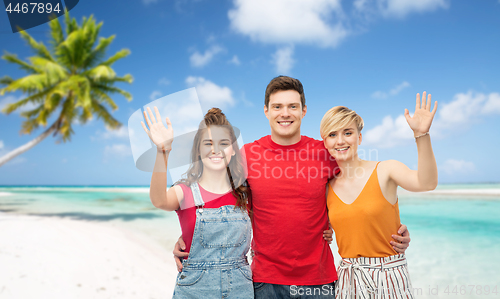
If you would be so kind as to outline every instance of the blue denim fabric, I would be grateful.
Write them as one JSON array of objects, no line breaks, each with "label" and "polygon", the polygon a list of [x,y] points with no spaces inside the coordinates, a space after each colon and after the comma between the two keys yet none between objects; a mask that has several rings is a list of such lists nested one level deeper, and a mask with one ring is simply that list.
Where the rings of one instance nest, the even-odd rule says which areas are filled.
[{"label": "blue denim fabric", "polygon": [[251,233],[251,223],[247,213],[233,206],[223,206],[217,209],[209,209],[199,208],[196,212],[196,221],[193,239],[188,259],[183,262],[183,271],[178,274],[173,298],[186,298],[207,299],[214,298],[247,299],[254,298],[251,269],[246,259],[246,255],[250,247]]},{"label": "blue denim fabric", "polygon": [[295,299],[325,299],[329,298],[334,299],[335,297],[335,282],[330,283],[322,285],[296,286],[284,285],[264,283],[254,283],[255,299],[282,299],[286,298]]}]

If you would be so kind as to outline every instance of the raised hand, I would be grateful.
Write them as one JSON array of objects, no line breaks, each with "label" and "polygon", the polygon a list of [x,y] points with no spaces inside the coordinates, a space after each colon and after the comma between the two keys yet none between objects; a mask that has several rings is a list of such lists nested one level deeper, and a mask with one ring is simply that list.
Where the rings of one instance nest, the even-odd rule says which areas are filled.
[{"label": "raised hand", "polygon": [[141,120],[142,127],[148,135],[154,144],[157,146],[158,150],[164,150],[168,151],[171,150],[171,145],[173,138],[173,131],[171,123],[168,117],[166,118],[167,128],[163,125],[159,111],[156,105],[154,108],[156,116],[156,119],[149,107],[147,107],[147,114],[144,110],[144,117],[150,130],[148,130],[145,125]]},{"label": "raised hand", "polygon": [[426,100],[426,92],[424,91],[422,95],[422,101],[420,101],[420,95],[421,94],[417,93],[416,98],[416,104],[414,116],[410,117],[408,109],[405,109],[405,117],[410,127],[413,131],[415,137],[429,132],[430,127],[435,114],[437,110],[437,100],[434,104],[434,108],[431,112],[431,94],[428,95]]}]

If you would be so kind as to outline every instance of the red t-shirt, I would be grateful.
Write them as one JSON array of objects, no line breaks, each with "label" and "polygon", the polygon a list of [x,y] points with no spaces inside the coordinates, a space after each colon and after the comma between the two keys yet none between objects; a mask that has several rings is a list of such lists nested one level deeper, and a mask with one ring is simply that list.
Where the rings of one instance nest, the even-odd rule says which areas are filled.
[{"label": "red t-shirt", "polygon": [[252,265],[253,281],[258,282],[287,285],[318,285],[334,282],[337,278],[332,252],[328,244],[323,238],[323,230],[329,229],[325,194],[327,181],[332,177],[337,165],[324,146],[323,142],[304,136],[294,145],[282,146],[272,141],[270,136],[266,136],[256,141],[245,145],[244,149],[248,170],[248,180],[252,193],[251,203],[253,211],[253,237],[252,248],[255,254]]},{"label": "red t-shirt", "polygon": [[[196,221],[196,207],[194,203],[193,195],[190,187],[183,184],[179,184],[184,194],[184,201],[182,205],[190,208],[176,210],[178,216],[182,232],[182,236],[186,246],[186,252],[189,252],[192,242]],[[236,197],[230,192],[223,194],[217,194],[207,191],[199,184],[199,189],[204,202],[205,202],[204,208],[219,208],[226,205],[236,205]]]}]

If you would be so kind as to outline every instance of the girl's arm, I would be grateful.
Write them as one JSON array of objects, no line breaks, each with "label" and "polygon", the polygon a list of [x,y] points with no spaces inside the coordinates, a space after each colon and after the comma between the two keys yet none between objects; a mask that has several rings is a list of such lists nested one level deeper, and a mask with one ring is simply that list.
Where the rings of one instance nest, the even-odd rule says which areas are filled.
[{"label": "girl's arm", "polygon": [[434,108],[431,112],[431,95],[429,94],[426,102],[426,92],[423,92],[422,101],[420,101],[420,94],[417,93],[416,100],[416,108],[413,117],[410,117],[408,110],[405,108],[405,118],[413,131],[417,146],[418,154],[418,170],[412,170],[402,163],[394,160],[384,161],[389,171],[389,178],[406,190],[415,192],[422,191],[427,191],[435,189],[438,183],[438,174],[436,162],[433,152],[431,142],[430,135],[428,134],[432,121],[437,109],[437,102],[436,100]]},{"label": "girl's arm", "polygon": [[157,148],[157,154],[150,187],[150,198],[152,203],[155,207],[169,211],[177,210],[180,207],[179,202],[184,199],[182,189],[178,186],[174,186],[167,191],[167,170],[168,158],[173,138],[173,131],[171,123],[168,117],[166,119],[168,130],[162,123],[160,114],[157,107],[154,107],[156,116],[156,119],[149,107],[147,107],[148,114],[144,110],[144,116],[149,128],[149,131],[143,122],[141,122],[143,128]]}]

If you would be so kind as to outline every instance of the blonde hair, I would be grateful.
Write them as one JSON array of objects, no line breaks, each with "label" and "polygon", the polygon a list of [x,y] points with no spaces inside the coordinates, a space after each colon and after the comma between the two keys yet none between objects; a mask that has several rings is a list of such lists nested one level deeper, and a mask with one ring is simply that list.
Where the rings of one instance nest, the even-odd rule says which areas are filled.
[{"label": "blonde hair", "polygon": [[330,133],[338,131],[344,128],[348,125],[353,121],[354,121],[359,133],[363,129],[364,123],[363,119],[354,111],[346,107],[342,106],[336,106],[327,111],[323,117],[321,121],[320,128],[320,132],[322,139],[325,139]]}]

